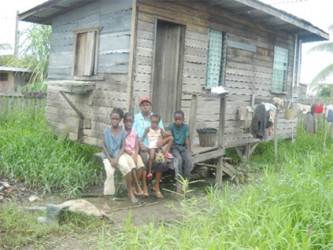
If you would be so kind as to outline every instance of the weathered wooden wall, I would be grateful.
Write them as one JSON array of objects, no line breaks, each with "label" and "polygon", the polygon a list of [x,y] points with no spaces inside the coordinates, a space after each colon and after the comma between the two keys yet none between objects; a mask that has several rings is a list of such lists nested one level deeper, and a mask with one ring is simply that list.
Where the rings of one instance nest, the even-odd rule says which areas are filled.
[{"label": "weathered wooden wall", "polygon": [[[95,82],[95,88],[92,92],[87,94],[67,93],[67,97],[72,101],[80,112],[84,115],[85,119],[82,142],[94,145],[100,145],[104,128],[109,124],[109,114],[114,107],[120,107],[127,110],[129,106],[128,75],[128,71],[130,56],[131,23],[132,17],[132,0],[115,0],[105,1],[101,0],[85,6],[75,9],[55,18],[52,22],[52,30],[51,51],[49,67],[49,80],[53,80],[73,79],[73,69],[75,53],[74,42],[75,35],[74,32],[82,29],[101,28],[99,38],[97,62],[97,77],[85,80]],[[78,135],[79,117],[59,92],[59,88],[55,85],[49,85],[48,90],[48,96],[47,117],[50,122],[57,130],[68,131],[72,139],[77,139]]]},{"label": "weathered wooden wall", "polygon": [[[161,1],[139,0],[138,8],[137,41],[134,70],[135,70],[133,96],[136,101],[140,96],[151,95],[151,82],[154,45],[155,22],[156,18],[181,24],[186,26],[184,63],[183,68],[183,79],[182,92],[204,92],[206,76],[206,71],[208,44],[208,29],[213,28],[226,32],[228,41],[239,42],[255,46],[256,52],[227,46],[225,85],[230,92],[226,104],[226,116],[224,135],[224,147],[231,147],[243,145],[254,140],[252,135],[243,131],[240,127],[237,112],[240,106],[251,106],[252,95],[264,99],[271,99],[274,95],[270,92],[272,85],[274,46],[280,46],[288,49],[289,53],[288,81],[287,92],[291,94],[292,84],[294,39],[292,35],[277,31],[272,28],[254,24],[249,20],[225,11],[215,6],[211,6],[202,2],[174,1]],[[213,98],[199,97],[198,104],[196,127],[213,127],[218,128],[220,107],[219,101]],[[289,137],[296,125],[284,119],[283,111],[280,116],[278,133],[284,137]],[[182,93],[181,108],[189,118],[191,95]],[[281,96],[289,100],[290,94]]]}]

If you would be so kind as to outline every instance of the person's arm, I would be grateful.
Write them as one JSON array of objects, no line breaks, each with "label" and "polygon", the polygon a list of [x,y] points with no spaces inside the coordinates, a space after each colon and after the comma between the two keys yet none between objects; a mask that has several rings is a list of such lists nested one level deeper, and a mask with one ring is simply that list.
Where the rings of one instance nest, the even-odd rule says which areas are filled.
[{"label": "person's arm", "polygon": [[139,140],[137,135],[135,143],[135,151],[133,156],[132,156],[135,163],[136,165],[137,163],[137,158],[139,151]]},{"label": "person's arm", "polygon": [[111,166],[115,167],[117,167],[113,165],[115,164],[113,164],[114,160],[110,155],[106,147],[105,138],[103,138],[103,142],[102,147],[103,152],[107,158],[110,162]]},{"label": "person's arm", "polygon": [[141,142],[143,143],[145,139],[145,138],[147,135],[149,131],[149,127],[147,127],[144,132],[144,133],[141,138]]},{"label": "person's arm", "polygon": [[125,149],[125,142],[127,135],[126,135],[122,141],[122,146],[119,151],[117,155],[114,160],[115,168],[118,164],[120,156],[124,153]]},{"label": "person's arm", "polygon": [[190,139],[189,137],[186,137],[185,142],[185,146],[188,151],[191,152],[191,148]]},{"label": "person's arm", "polygon": [[187,127],[187,129],[185,141],[185,146],[188,151],[191,152],[191,145],[190,138],[189,127]]},{"label": "person's arm", "polygon": [[[169,134],[171,133],[168,133],[162,129],[161,130],[161,134],[163,138],[165,138],[171,135]],[[169,130],[169,132],[170,132],[170,131]]]}]

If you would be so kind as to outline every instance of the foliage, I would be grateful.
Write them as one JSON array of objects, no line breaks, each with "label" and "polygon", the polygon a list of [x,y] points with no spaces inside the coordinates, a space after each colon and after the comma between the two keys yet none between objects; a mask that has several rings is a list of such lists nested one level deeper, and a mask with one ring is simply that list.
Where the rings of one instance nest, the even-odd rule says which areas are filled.
[{"label": "foliage", "polygon": [[29,82],[32,83],[39,82],[43,82],[47,77],[47,73],[50,51],[51,27],[46,25],[33,24],[30,28],[26,29],[21,35],[22,42],[20,44],[20,54],[19,58],[14,55],[6,55],[0,56],[0,65],[18,67],[27,68],[31,70],[32,74]]},{"label": "foliage", "polygon": [[[51,237],[57,237],[64,238],[64,236],[73,233],[85,233],[97,227],[101,227],[103,223],[99,218],[78,214],[70,213],[65,211],[60,214],[60,226],[56,224],[51,224],[49,225],[37,223],[37,217],[46,215],[45,211],[32,214],[33,213],[19,211],[18,205],[13,204],[5,204],[0,207],[0,223],[1,227],[0,232],[0,249],[21,249],[23,245],[31,244],[34,246],[30,249],[46,249],[40,245],[43,245]],[[55,248],[59,244],[59,240],[52,240]]]},{"label": "foliage", "polygon": [[241,187],[239,192],[227,183],[223,191],[213,188],[207,190],[208,198],[194,199],[183,203],[183,218],[171,223],[153,222],[138,228],[128,223],[123,231],[102,230],[102,232],[110,237],[102,236],[104,248],[119,249],[243,249],[333,249],[333,195],[332,140],[327,148],[323,148],[323,132],[316,135],[310,135],[300,130],[296,142],[280,142],[280,155],[278,168],[274,168],[273,143],[264,144],[265,151],[253,159],[252,164],[260,164],[264,174],[251,184]]},{"label": "foliage", "polygon": [[[316,85],[314,84],[325,81],[329,76],[333,75],[333,63],[332,63],[328,65],[317,74],[312,81],[311,84]],[[317,51],[324,52],[333,53],[333,42],[324,42],[326,43],[322,43],[312,48],[309,52],[319,52]]]},{"label": "foliage", "polygon": [[42,92],[46,93],[47,91],[47,84],[44,82],[34,82],[36,83],[31,83],[18,88],[17,92],[30,92],[28,93],[34,92],[32,93],[38,92]]},{"label": "foliage", "polygon": [[6,43],[2,43],[4,44],[0,44],[0,51],[4,50],[2,51],[4,51],[12,49],[11,45]]},{"label": "foliage", "polygon": [[20,53],[23,59],[24,65],[32,71],[32,75],[30,81],[31,83],[38,82],[43,82],[47,77],[47,71],[50,51],[51,27],[46,25],[33,24],[32,28],[28,29],[23,32],[23,37],[24,39],[21,45],[21,49]]},{"label": "foliage", "polygon": [[332,87],[328,86],[321,86],[318,91],[317,93],[317,97],[322,98],[328,98],[332,96]]},{"label": "foliage", "polygon": [[39,111],[38,112],[31,109],[20,113],[16,113],[12,115],[7,114],[3,114],[0,119],[0,171],[4,174],[25,182],[27,184],[39,188],[46,193],[61,191],[64,196],[71,196],[78,193],[100,177],[102,168],[97,164],[94,155],[98,149],[78,143],[54,138],[53,132],[49,127],[45,118],[45,110]]}]

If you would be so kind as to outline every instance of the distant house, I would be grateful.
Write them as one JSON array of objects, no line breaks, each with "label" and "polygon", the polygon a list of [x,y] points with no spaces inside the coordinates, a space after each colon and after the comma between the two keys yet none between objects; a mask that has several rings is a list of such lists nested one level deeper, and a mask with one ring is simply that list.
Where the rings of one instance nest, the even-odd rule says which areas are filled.
[{"label": "distant house", "polygon": [[[140,96],[152,96],[154,112],[161,113],[165,122],[171,122],[173,112],[177,109],[183,109],[192,129],[193,144],[198,145],[198,140],[195,129],[204,126],[219,129],[219,143],[217,147],[206,149],[197,157],[197,161],[222,156],[226,148],[246,146],[258,141],[249,131],[245,131],[240,125],[238,109],[245,106],[253,106],[263,100],[271,101],[273,97],[279,97],[289,102],[298,86],[302,42],[328,40],[328,34],[304,20],[256,0],[184,0],[180,1],[166,0],[91,0],[87,1],[69,0],[50,0],[19,15],[21,20],[38,23],[52,25],[51,53],[48,74],[49,79],[47,113],[48,120],[57,129],[68,129],[70,138],[94,145],[100,145],[104,127],[108,124],[110,111],[116,106],[128,110],[138,111],[137,102]],[[283,138],[291,137],[296,129],[296,122],[284,119],[283,109],[279,116],[279,125],[276,133]],[[225,98],[215,98],[208,94],[211,87],[224,85],[231,93]]]},{"label": "distant house", "polygon": [[0,94],[3,93],[12,93],[16,92],[18,88],[27,84],[28,84],[31,73],[31,71],[27,69],[23,68],[0,66]]}]

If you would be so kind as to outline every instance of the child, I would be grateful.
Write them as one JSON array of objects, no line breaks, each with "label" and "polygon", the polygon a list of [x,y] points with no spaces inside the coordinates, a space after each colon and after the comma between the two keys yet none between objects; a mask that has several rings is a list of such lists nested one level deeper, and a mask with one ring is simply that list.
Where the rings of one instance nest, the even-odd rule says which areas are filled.
[{"label": "child", "polygon": [[[148,141],[149,158],[148,167],[148,173],[147,178],[150,179],[152,178],[152,169],[156,151],[166,144],[165,152],[164,153],[164,157],[168,159],[173,159],[173,156],[169,153],[173,140],[172,136],[168,135],[164,130],[159,127],[158,126],[159,123],[161,119],[159,115],[155,114],[151,115],[151,126],[146,128],[144,133],[141,139],[141,142],[143,142],[147,135]],[[160,178],[159,174],[156,179],[155,184],[153,188],[158,198],[162,198],[163,197],[159,189],[159,176]]]},{"label": "child", "polygon": [[110,115],[111,127],[107,127],[104,132],[104,136],[102,148],[104,153],[102,153],[104,166],[106,173],[107,177],[104,184],[104,193],[103,208],[109,211],[110,207],[108,204],[108,196],[115,194],[114,179],[114,172],[116,167],[119,168],[123,176],[125,176],[128,190],[128,195],[130,198],[132,203],[136,203],[138,202],[133,193],[132,188],[131,167],[128,165],[125,157],[121,155],[121,147],[123,141],[127,134],[125,130],[119,125],[123,117],[123,111],[119,108],[114,108]]},{"label": "child", "polygon": [[[175,164],[175,169],[176,179],[181,176],[186,179],[190,179],[191,175],[192,165],[190,144],[189,135],[189,126],[186,124],[184,124],[184,115],[183,111],[179,110],[174,113],[174,123],[171,123],[168,128],[171,132],[174,139],[172,146],[172,153],[177,160],[179,164]],[[180,184],[179,179],[176,183],[177,192],[181,193],[183,192],[181,184]]]},{"label": "child", "polygon": [[[135,194],[140,196],[144,195],[145,197],[149,196],[146,182],[146,178],[143,178],[143,171],[145,166],[140,155],[138,154],[139,150],[139,145],[138,134],[133,128],[132,130],[134,119],[134,115],[130,113],[126,113],[124,116],[124,120],[125,128],[127,135],[124,139],[122,146],[122,151],[126,159],[128,164],[132,167],[132,175],[135,181],[136,188],[136,192]],[[140,177],[142,179],[143,185],[142,190],[139,184]]]}]

